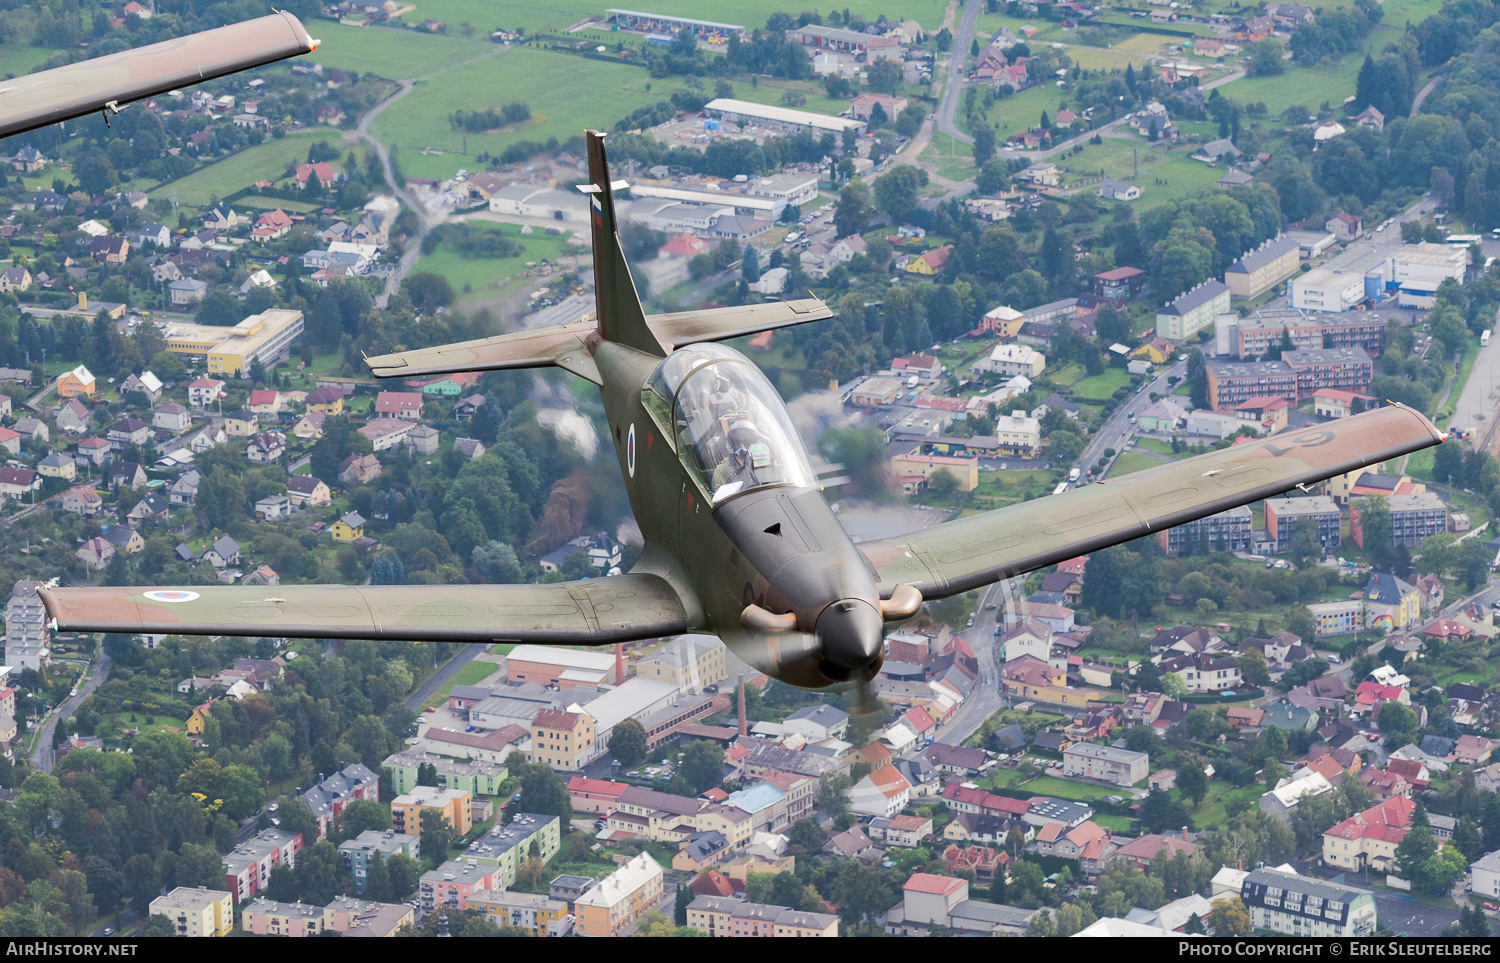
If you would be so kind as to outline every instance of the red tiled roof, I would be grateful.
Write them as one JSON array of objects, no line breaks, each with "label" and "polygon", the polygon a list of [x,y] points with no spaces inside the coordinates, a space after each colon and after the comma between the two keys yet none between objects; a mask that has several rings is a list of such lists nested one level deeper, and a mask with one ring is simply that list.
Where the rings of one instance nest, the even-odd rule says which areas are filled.
[{"label": "red tiled roof", "polygon": [[1415,805],[1409,798],[1398,796],[1355,815],[1326,831],[1324,835],[1342,839],[1353,840],[1367,838],[1399,843],[1405,836]]},{"label": "red tiled roof", "polygon": [[966,885],[965,880],[957,878],[947,877],[921,872],[913,874],[904,885],[903,889],[907,891],[935,895],[949,895]]},{"label": "red tiled roof", "polygon": [[533,728],[571,730],[577,726],[581,720],[581,715],[566,710],[549,708],[541,710],[533,719]]},{"label": "red tiled roof", "polygon": [[617,797],[628,788],[627,784],[613,781],[594,779],[580,776],[576,776],[569,779],[568,788],[569,793],[587,793],[595,795],[612,795]]}]

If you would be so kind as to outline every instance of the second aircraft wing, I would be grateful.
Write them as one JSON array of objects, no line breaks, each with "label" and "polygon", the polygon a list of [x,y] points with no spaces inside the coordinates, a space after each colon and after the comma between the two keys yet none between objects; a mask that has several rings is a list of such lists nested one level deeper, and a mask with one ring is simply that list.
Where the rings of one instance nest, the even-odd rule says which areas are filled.
[{"label": "second aircraft wing", "polygon": [[40,589],[38,594],[60,631],[171,634],[459,642],[544,642],[579,645],[604,644],[678,634],[688,630],[683,602],[664,578],[650,574],[633,574],[552,584],[352,586],[323,585],[154,588],[126,587]]},{"label": "second aircraft wing", "polygon": [[979,514],[891,539],[858,544],[877,572],[877,585],[885,598],[900,584],[917,588],[925,599],[941,598],[1243,505],[1434,445],[1444,437],[1422,414],[1399,404],[1348,418],[1277,435],[1108,480],[1057,495]]}]

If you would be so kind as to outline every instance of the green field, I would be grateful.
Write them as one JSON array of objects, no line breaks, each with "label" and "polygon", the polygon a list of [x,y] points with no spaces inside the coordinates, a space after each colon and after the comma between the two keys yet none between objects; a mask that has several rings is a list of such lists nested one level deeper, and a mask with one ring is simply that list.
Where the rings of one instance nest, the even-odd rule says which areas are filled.
[{"label": "green field", "polygon": [[1115,391],[1129,384],[1130,376],[1126,370],[1119,368],[1109,368],[1099,375],[1082,379],[1073,385],[1070,397],[1075,400],[1080,399],[1102,401],[1110,398]]},{"label": "green field", "polygon": [[181,204],[192,206],[206,206],[213,197],[223,197],[250,186],[259,179],[276,180],[282,178],[287,162],[305,162],[309,145],[319,139],[337,143],[339,136],[334,130],[300,132],[280,139],[271,138],[258,145],[201,168],[183,178],[157,187],[151,192],[152,198],[176,197]]},{"label": "green field", "polygon": [[313,57],[326,68],[373,73],[391,79],[406,79],[426,75],[476,57],[503,52],[500,47],[488,41],[488,37],[463,38],[456,36],[443,36],[386,28],[364,28],[320,21],[316,30],[322,42]]},{"label": "green field", "polygon": [[498,231],[520,242],[525,249],[519,255],[509,258],[465,258],[442,244],[431,254],[421,256],[414,270],[440,274],[448,280],[456,295],[462,300],[466,294],[491,296],[497,288],[526,271],[527,262],[538,264],[544,260],[555,260],[565,253],[567,235],[551,235],[539,230],[523,237],[520,226],[481,221],[469,221],[473,229]]},{"label": "green field", "polygon": [[[1303,105],[1316,114],[1324,102],[1337,106],[1355,91],[1355,81],[1366,51],[1378,56],[1385,45],[1400,38],[1400,29],[1390,25],[1388,10],[1387,21],[1369,35],[1362,50],[1347,54],[1337,62],[1312,68],[1292,67],[1288,61],[1288,69],[1279,76],[1244,78],[1233,81],[1218,88],[1222,95],[1247,103],[1262,102],[1267,106],[1269,114],[1274,117],[1291,105]],[[1416,80],[1413,86],[1419,90],[1424,81]]]},{"label": "green field", "polygon": [[1080,67],[1087,70],[1117,70],[1124,71],[1128,65],[1134,65],[1138,70],[1148,59],[1139,53],[1126,51],[1119,48],[1104,49],[1081,46],[1076,46],[1068,48],[1067,55]]},{"label": "green field", "polygon": [[1023,133],[1037,125],[1043,110],[1052,118],[1067,100],[1068,91],[1048,84],[1033,87],[1009,97],[997,100],[987,113],[988,118],[997,128],[1002,138],[1014,134]]},{"label": "green field", "polygon": [[23,43],[0,43],[0,73],[7,79],[29,73],[36,67],[46,61],[56,51]]},{"label": "green field", "polygon": [[[468,22],[483,36],[500,27],[538,31],[561,32],[588,16],[603,16],[605,5],[589,0],[424,0],[416,0],[415,10],[400,17],[406,22],[418,24],[429,18],[446,22],[449,35],[458,35],[460,24]],[[751,5],[733,0],[659,0],[644,7],[651,12],[736,24],[751,28],[763,26],[770,13],[780,10],[801,10],[784,4],[768,3]],[[935,32],[943,22],[946,0],[840,0],[838,9],[861,15],[871,22],[883,14],[889,20],[913,19]]]},{"label": "green field", "polygon": [[[411,93],[385,110],[372,125],[372,132],[388,146],[399,147],[402,170],[409,176],[448,178],[460,167],[474,164],[460,153],[466,141],[461,132],[450,129],[449,118],[454,109],[496,107],[508,102],[526,102],[532,113],[531,121],[501,133],[467,135],[468,153],[498,153],[517,140],[544,141],[553,136],[562,141],[590,127],[607,129],[637,108],[668,99],[673,91],[684,88],[684,78],[652,79],[643,68],[538,49],[520,48],[459,67],[418,83]],[[419,154],[425,148],[443,151],[445,156]],[[568,83],[558,83],[559,76],[568,78]]]},{"label": "green field", "polygon": [[1166,463],[1146,454],[1127,451],[1120,454],[1110,468],[1108,475],[1112,478],[1151,468],[1158,467]]}]

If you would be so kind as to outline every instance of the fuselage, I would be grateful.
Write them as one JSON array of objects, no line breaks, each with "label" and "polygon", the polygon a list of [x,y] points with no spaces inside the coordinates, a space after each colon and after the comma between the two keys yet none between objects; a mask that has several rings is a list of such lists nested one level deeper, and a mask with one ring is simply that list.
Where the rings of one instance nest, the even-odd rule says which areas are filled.
[{"label": "fuselage", "polygon": [[[723,345],[695,345],[676,351],[668,361],[610,341],[594,348],[605,409],[631,506],[646,543],[636,570],[664,576],[685,599],[692,629],[719,635],[744,661],[790,684],[814,689],[871,678],[880,666],[883,631],[881,602],[870,567],[825,503],[783,403],[751,360]],[[753,607],[781,620],[782,626],[770,631],[746,626],[746,610]]]}]

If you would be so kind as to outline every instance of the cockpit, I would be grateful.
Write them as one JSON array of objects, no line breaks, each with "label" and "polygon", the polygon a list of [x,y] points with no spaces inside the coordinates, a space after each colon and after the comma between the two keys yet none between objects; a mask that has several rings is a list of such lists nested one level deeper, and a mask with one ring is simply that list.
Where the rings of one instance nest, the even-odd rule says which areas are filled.
[{"label": "cockpit", "polygon": [[736,351],[716,344],[697,344],[676,350],[655,369],[642,395],[645,406],[673,442],[681,460],[716,505],[733,496],[754,489],[779,485],[816,487],[816,480],[797,432],[779,395],[761,371]]}]

